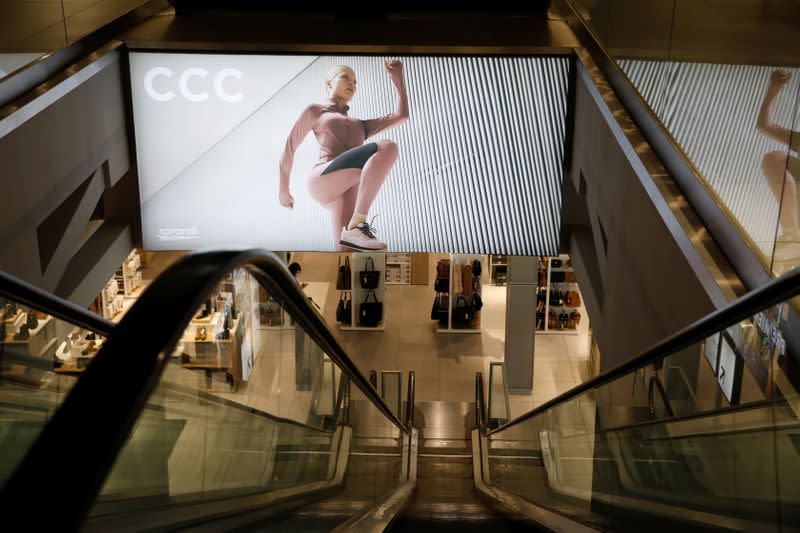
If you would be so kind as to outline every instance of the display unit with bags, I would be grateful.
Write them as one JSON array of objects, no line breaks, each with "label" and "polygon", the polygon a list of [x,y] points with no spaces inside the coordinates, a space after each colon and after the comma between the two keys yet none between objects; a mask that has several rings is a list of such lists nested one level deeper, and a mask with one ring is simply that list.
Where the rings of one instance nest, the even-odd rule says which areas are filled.
[{"label": "display unit with bags", "polygon": [[436,292],[431,310],[431,320],[437,320],[437,333],[480,333],[480,324],[481,310],[483,306],[482,289],[485,271],[484,267],[486,263],[484,256],[473,254],[450,254],[449,259],[440,260],[437,264],[435,276],[434,288]]},{"label": "display unit with bags", "polygon": [[348,326],[352,325],[353,312],[352,311],[352,288],[353,276],[351,267],[350,254],[339,254],[336,283],[336,290],[339,291],[339,298],[336,309],[335,314],[336,321],[340,323],[340,326]]},{"label": "display unit with bags", "polygon": [[385,311],[386,267],[387,253],[356,252],[350,255],[348,261],[350,272],[350,290],[341,292],[336,314],[341,330],[345,331],[352,330],[383,331],[385,323]]},{"label": "display unit with bags", "polygon": [[577,334],[581,331],[588,331],[588,320],[571,261],[567,255],[561,255],[557,257],[541,257],[538,266],[535,329],[537,333],[548,334]]}]

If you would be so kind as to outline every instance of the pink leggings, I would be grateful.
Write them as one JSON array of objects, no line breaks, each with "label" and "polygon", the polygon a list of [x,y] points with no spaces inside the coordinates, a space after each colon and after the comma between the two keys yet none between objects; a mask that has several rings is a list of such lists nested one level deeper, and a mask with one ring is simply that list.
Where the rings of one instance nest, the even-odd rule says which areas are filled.
[{"label": "pink leggings", "polygon": [[336,159],[323,166],[317,167],[307,182],[310,196],[331,212],[333,236],[338,249],[344,249],[338,246],[342,227],[346,227],[354,213],[367,214],[381,187],[398,157],[398,148],[396,142],[384,139],[376,142],[377,150],[366,162],[362,168],[343,168],[324,174],[326,168],[334,163]]}]

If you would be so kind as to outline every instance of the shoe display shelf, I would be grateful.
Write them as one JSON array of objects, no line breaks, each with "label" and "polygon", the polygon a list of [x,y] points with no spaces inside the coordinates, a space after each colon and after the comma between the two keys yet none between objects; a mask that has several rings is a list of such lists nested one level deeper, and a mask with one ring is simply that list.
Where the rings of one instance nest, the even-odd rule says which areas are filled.
[{"label": "shoe display shelf", "polygon": [[56,349],[56,340],[55,322],[52,317],[39,318],[36,328],[29,330],[27,339],[14,340],[14,336],[20,331],[20,327],[26,323],[28,313],[18,310],[16,314],[4,321],[5,337],[2,342],[9,351],[13,350],[17,353],[33,357],[52,359]]},{"label": "shoe display shelf", "polygon": [[53,370],[59,374],[75,375],[83,373],[93,358],[98,353],[105,340],[99,337],[94,340],[85,339],[89,332],[80,328],[75,327],[67,335],[69,342],[65,340],[60,343],[55,353],[56,360],[61,364]]},{"label": "shoe display shelf", "polygon": [[[453,309],[458,299],[459,294],[465,294],[463,287],[463,267],[466,265],[472,265],[475,260],[480,261],[482,266],[481,273],[481,284],[483,281],[483,275],[485,263],[485,259],[483,255],[469,254],[450,254],[449,295],[448,318],[446,327],[438,322],[436,328],[437,333],[448,334],[460,334],[481,333],[480,325],[470,325],[466,327],[454,327],[452,319],[453,317]],[[458,294],[454,293],[454,274],[457,264],[460,268],[459,269],[462,273],[462,290]],[[468,298],[468,305],[470,302],[471,298]]]},{"label": "shoe display shelf", "polygon": [[[350,255],[351,273],[351,283],[352,315],[350,324],[340,323],[339,326],[341,331],[384,331],[385,325],[387,308],[385,302],[386,279],[385,275],[387,254],[383,252],[355,252]],[[371,289],[361,287],[359,275],[361,271],[366,269],[368,258],[371,258],[375,269],[380,272],[378,286],[373,290],[378,302],[384,302],[382,320],[375,326],[360,325],[359,318],[360,307],[367,297]],[[374,301],[370,295],[369,302]]]},{"label": "shoe display shelf", "polygon": [[[569,256],[563,254],[557,257],[544,257],[539,263],[536,309],[535,328],[537,334],[561,334],[576,335],[581,332],[588,331],[588,319],[577,282],[554,280],[554,273],[563,273],[563,277],[574,273]],[[576,307],[567,306],[563,298],[557,300],[558,292],[563,297],[567,291],[576,291],[580,297],[580,305]],[[574,326],[568,322],[563,328],[559,316],[564,313],[568,315],[575,311],[580,312],[580,322]],[[562,261],[560,266],[554,266],[553,259]],[[551,311],[555,313],[555,320],[551,320],[550,315]],[[543,279],[547,282],[542,285]]]},{"label": "shoe display shelf", "polygon": [[136,249],[133,249],[120,268],[117,273],[118,287],[121,279],[121,294],[126,298],[131,298],[135,299],[139,297],[144,287],[141,269],[142,265],[141,258]]},{"label": "shoe display shelf", "polygon": [[119,291],[116,276],[105,285],[101,292],[101,303],[102,315],[106,318],[117,323],[131,307],[135,301],[136,297],[126,297]]},{"label": "shoe display shelf", "polygon": [[387,285],[411,285],[411,253],[386,253],[386,263],[385,280]]},{"label": "shoe display shelf", "polygon": [[506,255],[489,255],[489,275],[490,285],[497,286],[502,286],[506,284],[507,278],[507,274],[508,260]]},{"label": "shoe display shelf", "polygon": [[[225,372],[226,380],[232,387],[234,374],[238,364],[237,358],[240,350],[242,339],[241,317],[237,314],[237,319],[230,317],[232,300],[232,292],[220,292],[216,298],[216,309],[206,318],[194,318],[179,341],[184,348],[181,353],[172,355],[180,355],[182,362],[182,368],[206,371],[210,383],[211,374],[215,372]],[[220,333],[224,332],[226,317],[230,325],[228,338],[219,338]],[[201,328],[205,328],[205,338],[198,338],[198,332]]]}]

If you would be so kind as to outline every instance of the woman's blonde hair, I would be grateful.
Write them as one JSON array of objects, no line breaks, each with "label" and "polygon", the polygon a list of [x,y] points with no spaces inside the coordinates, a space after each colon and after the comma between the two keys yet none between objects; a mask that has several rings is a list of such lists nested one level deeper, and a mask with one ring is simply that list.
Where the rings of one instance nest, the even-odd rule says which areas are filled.
[{"label": "woman's blonde hair", "polygon": [[324,81],[324,86],[326,90],[329,90],[329,83],[337,76],[344,71],[349,71],[355,73],[355,72],[350,66],[344,65],[338,65],[330,70],[327,74]]}]

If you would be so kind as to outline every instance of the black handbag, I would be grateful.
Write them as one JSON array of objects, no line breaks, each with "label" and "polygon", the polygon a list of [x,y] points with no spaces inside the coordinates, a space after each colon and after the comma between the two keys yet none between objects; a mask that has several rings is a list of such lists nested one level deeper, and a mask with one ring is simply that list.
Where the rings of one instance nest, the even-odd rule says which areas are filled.
[{"label": "black handbag", "polygon": [[335,314],[337,323],[343,321],[345,305],[344,293],[342,293],[338,302]]},{"label": "black handbag", "polygon": [[479,293],[475,292],[472,295],[472,306],[474,310],[476,312],[481,310],[483,305],[482,300],[482,299]]},{"label": "black handbag", "polygon": [[436,278],[434,287],[437,292],[449,292],[449,278]]},{"label": "black handbag", "polygon": [[349,297],[347,297],[344,306],[343,316],[341,322],[344,324],[352,324],[352,299]]},{"label": "black handbag", "polygon": [[433,320],[439,320],[440,318],[439,307],[439,294],[438,291],[434,299],[431,311],[430,319]]},{"label": "black handbag", "polygon": [[473,307],[469,305],[465,296],[459,295],[452,310],[452,321],[454,326],[460,326],[464,327],[469,326],[472,320],[474,312]]},{"label": "black handbag", "polygon": [[[369,290],[365,299],[360,305],[359,314],[359,321],[361,325],[373,327],[380,323],[383,318],[383,303],[378,301],[374,290]],[[374,300],[372,303],[368,301],[371,294]]]},{"label": "black handbag", "polygon": [[566,273],[562,271],[551,271],[551,277],[550,281],[553,283],[561,283],[565,282],[566,278]]},{"label": "black handbag", "polygon": [[339,267],[337,276],[336,289],[339,290],[351,290],[352,281],[350,264],[349,260],[349,256],[345,256],[344,263],[341,262],[341,256],[339,256]]},{"label": "black handbag", "polygon": [[473,261],[472,268],[472,272],[473,276],[478,277],[480,277],[482,270],[482,264],[480,260],[477,259]]},{"label": "black handbag", "polygon": [[381,272],[375,269],[372,257],[367,257],[365,265],[365,270],[360,271],[359,276],[360,283],[362,288],[371,289],[376,289],[379,285]]},{"label": "black handbag", "polygon": [[440,325],[447,327],[449,324],[449,293],[443,292],[438,294],[438,317]]},{"label": "black handbag", "polygon": [[562,264],[562,260],[557,258],[552,258],[551,261],[551,268],[561,268],[563,263]]}]

